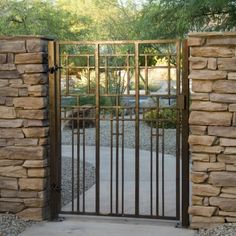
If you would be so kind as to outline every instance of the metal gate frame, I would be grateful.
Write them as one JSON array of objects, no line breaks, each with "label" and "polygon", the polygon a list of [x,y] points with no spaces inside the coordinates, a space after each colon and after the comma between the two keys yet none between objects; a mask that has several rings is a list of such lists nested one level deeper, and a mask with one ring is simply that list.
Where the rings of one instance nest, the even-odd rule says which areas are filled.
[{"label": "metal gate frame", "polygon": [[[50,212],[50,217],[52,220],[57,218],[60,212],[61,161],[61,145],[60,141],[61,137],[60,106],[61,106],[60,95],[60,75],[56,72],[60,69],[59,54],[59,46],[64,43],[77,44],[78,42],[59,42],[55,41],[53,42],[49,42],[48,48],[49,78],[50,104]],[[180,98],[179,102],[182,107],[182,163],[181,168],[182,172],[181,174],[182,180],[181,185],[182,189],[181,204],[181,212],[180,217],[182,226],[186,228],[189,224],[188,208],[189,204],[189,156],[188,137],[189,129],[188,125],[189,107],[189,93],[188,70],[188,54],[189,56],[187,40],[183,40],[180,44],[182,47],[182,95]],[[96,59],[96,78],[99,79],[99,45],[104,44],[125,44],[129,43],[135,45],[135,59],[136,63],[135,70],[136,81],[138,81],[138,64],[139,57],[138,48],[140,43],[163,43],[165,40],[148,40],[144,41],[114,41],[80,42],[82,44],[92,44],[96,45],[95,57]],[[138,139],[136,139],[136,170],[135,174],[137,179],[139,178],[139,158]],[[99,87],[96,85],[96,122],[98,122],[99,112]],[[138,183],[136,180],[135,187],[136,191],[135,212],[137,216],[138,214],[139,194]],[[138,109],[139,103],[139,94],[137,91],[136,96],[136,115],[139,111]],[[96,201],[96,212],[99,213],[99,194],[98,195]],[[99,180],[96,177],[96,192],[99,193]],[[96,165],[99,165],[99,152],[97,151]],[[136,118],[136,130],[139,128],[138,125],[139,120]],[[96,135],[97,140],[99,140],[99,133],[97,130]],[[96,171],[96,175],[99,176],[99,170],[97,167]],[[175,40],[166,40],[169,42],[178,42]],[[136,91],[139,89],[138,84],[136,84]],[[100,127],[97,123],[95,127]]]}]

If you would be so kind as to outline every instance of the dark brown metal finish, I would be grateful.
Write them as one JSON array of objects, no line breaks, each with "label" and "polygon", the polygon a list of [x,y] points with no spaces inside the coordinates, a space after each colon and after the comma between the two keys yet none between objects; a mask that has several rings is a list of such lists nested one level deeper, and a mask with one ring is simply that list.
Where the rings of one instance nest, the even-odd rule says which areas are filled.
[{"label": "dark brown metal finish", "polygon": [[[57,174],[53,172],[51,176],[52,181],[61,184],[63,194],[52,195],[56,200],[52,206],[54,216],[59,212],[55,210],[60,203],[62,213],[88,215],[99,215],[137,217],[173,220],[180,220],[184,226],[188,224],[186,211],[188,204],[188,189],[187,185],[188,177],[188,158],[187,133],[188,107],[187,52],[186,42],[175,40],[148,40],[145,41],[56,42],[54,49],[57,53],[50,62],[51,67],[58,65],[57,70],[50,78],[51,120],[51,137],[53,141],[51,153],[51,166],[56,167]],[[93,186],[89,186],[89,179],[88,174],[94,175]],[[171,148],[166,142],[170,135],[174,141]],[[65,195],[64,184],[69,184],[71,188]],[[64,163],[68,164],[70,171],[63,168]],[[173,163],[172,168],[169,163]]]}]

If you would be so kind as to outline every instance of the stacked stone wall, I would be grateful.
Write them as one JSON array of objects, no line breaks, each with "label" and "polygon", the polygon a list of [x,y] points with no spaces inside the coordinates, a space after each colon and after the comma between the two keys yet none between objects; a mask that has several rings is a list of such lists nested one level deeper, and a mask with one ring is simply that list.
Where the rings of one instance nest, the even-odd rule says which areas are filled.
[{"label": "stacked stone wall", "polygon": [[188,42],[190,49],[190,72],[189,76],[192,91],[191,98],[191,111],[189,120],[190,128],[190,133],[189,140],[192,164],[191,176],[192,188],[192,206],[188,209],[191,216],[191,225],[193,228],[206,227],[227,222],[236,222],[236,33],[197,33],[189,35]]},{"label": "stacked stone wall", "polygon": [[48,168],[49,134],[48,105],[48,99],[47,50],[48,40],[38,37],[13,37],[9,38],[0,38],[0,212],[4,212],[13,213],[23,218],[37,220],[45,219],[48,205],[48,190],[47,192],[49,170]]}]

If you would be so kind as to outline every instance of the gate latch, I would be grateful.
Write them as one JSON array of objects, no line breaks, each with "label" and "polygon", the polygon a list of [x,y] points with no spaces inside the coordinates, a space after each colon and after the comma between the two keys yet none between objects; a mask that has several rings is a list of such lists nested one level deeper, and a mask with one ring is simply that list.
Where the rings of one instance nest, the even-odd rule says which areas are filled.
[{"label": "gate latch", "polygon": [[60,192],[61,191],[61,187],[58,185],[54,183],[51,185],[51,190],[53,191]]},{"label": "gate latch", "polygon": [[62,67],[60,66],[54,65],[54,66],[49,68],[48,72],[52,74],[56,72],[57,72],[58,69],[62,69]]}]

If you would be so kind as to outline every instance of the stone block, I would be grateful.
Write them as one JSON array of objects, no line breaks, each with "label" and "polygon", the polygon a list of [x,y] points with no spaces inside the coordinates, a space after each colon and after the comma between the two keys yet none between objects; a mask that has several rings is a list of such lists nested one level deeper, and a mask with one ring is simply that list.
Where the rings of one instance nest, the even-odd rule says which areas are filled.
[{"label": "stone block", "polygon": [[7,79],[0,79],[0,87],[5,87],[9,85],[9,80]]},{"label": "stone block", "polygon": [[0,176],[0,183],[1,189],[17,190],[18,188],[17,178],[12,178],[4,177]]},{"label": "stone block", "polygon": [[25,137],[30,138],[32,138],[45,137],[49,135],[49,128],[47,127],[39,128],[40,127],[36,128],[23,128],[23,131],[25,135]]},{"label": "stone block", "polygon": [[26,138],[22,139],[15,139],[15,146],[37,146],[39,141],[37,138]]},{"label": "stone block", "polygon": [[15,57],[15,64],[42,64],[47,63],[47,54],[45,53],[39,52],[37,53],[30,53],[16,54]]},{"label": "stone block", "polygon": [[33,198],[37,197],[38,193],[34,191],[27,191],[11,190],[7,190],[3,189],[2,191],[1,189],[0,195],[1,193],[1,197],[6,198]]},{"label": "stone block", "polygon": [[191,93],[191,100],[193,101],[198,100],[205,101],[209,101],[210,97],[208,93]]},{"label": "stone block", "polygon": [[236,126],[236,112],[233,113],[232,126]]},{"label": "stone block", "polygon": [[46,179],[42,178],[20,178],[19,180],[19,184],[20,190],[44,190],[46,186]]},{"label": "stone block", "polygon": [[207,128],[207,126],[202,126],[190,125],[190,133],[194,135],[202,135],[206,134]]},{"label": "stone block", "polygon": [[199,197],[199,196],[192,195],[192,205],[202,205],[203,203],[203,197]]},{"label": "stone block", "polygon": [[0,197],[0,212],[7,212],[12,213],[14,214],[23,210],[24,208],[24,204],[21,202],[2,201]]},{"label": "stone block", "polygon": [[236,104],[230,104],[229,107],[229,111],[232,112],[236,112]]},{"label": "stone block", "polygon": [[199,37],[189,37],[188,40],[188,46],[200,46],[204,45],[205,41],[206,41],[205,38]]},{"label": "stone block", "polygon": [[214,112],[196,111],[192,111],[190,115],[189,122],[189,124],[194,125],[215,125],[230,126],[231,124],[232,117],[232,113],[228,112]]},{"label": "stone block", "polygon": [[14,98],[13,100],[14,106],[18,108],[31,109],[42,109],[46,107],[47,103],[47,99],[45,98],[39,97],[41,98],[39,98],[30,97],[26,99],[24,98]]},{"label": "stone block", "polygon": [[25,120],[23,123],[24,127],[42,127],[49,126],[49,122],[46,120]]},{"label": "stone block", "polygon": [[0,70],[3,71],[9,71],[16,70],[16,68],[15,64],[11,64],[7,63],[9,64],[0,64]]},{"label": "stone block", "polygon": [[208,174],[207,174],[204,172],[192,172],[191,175],[191,181],[194,183],[204,183],[208,178]]},{"label": "stone block", "polygon": [[30,73],[41,73],[46,72],[48,71],[48,67],[47,64],[27,64],[25,65],[17,65],[17,72],[18,70],[19,74]]},{"label": "stone block", "polygon": [[217,161],[220,162],[226,163],[229,164],[236,164],[236,155],[229,155],[221,154],[217,156]]},{"label": "stone block", "polygon": [[232,194],[225,193],[221,193],[219,196],[219,197],[226,198],[232,198],[230,199],[236,198],[236,195]]},{"label": "stone block", "polygon": [[40,168],[47,167],[48,165],[48,164],[47,160],[26,160],[23,165],[23,167],[28,168]]},{"label": "stone block", "polygon": [[209,37],[207,40],[207,45],[220,45],[218,46],[226,45],[224,46],[232,45],[236,45],[236,38],[234,37],[228,37],[224,36],[222,37]]},{"label": "stone block", "polygon": [[223,146],[227,146],[225,147],[230,146],[235,146],[236,148],[236,139],[224,138],[220,138],[220,145]]},{"label": "stone block", "polygon": [[232,93],[234,94],[236,90],[236,81],[232,80],[217,80],[219,81],[215,81],[213,85],[213,91],[217,93],[223,93],[227,94],[228,93]]},{"label": "stone block", "polygon": [[216,137],[215,136],[199,135],[189,135],[188,142],[191,145],[198,145],[211,146],[215,143],[216,139]]},{"label": "stone block", "polygon": [[223,211],[219,211],[219,215],[222,216],[229,216],[236,217],[236,212],[229,212]]},{"label": "stone block", "polygon": [[0,106],[0,118],[3,119],[9,119],[16,118],[16,113],[14,108],[12,107],[10,107]]},{"label": "stone block", "polygon": [[32,168],[28,169],[28,176],[31,177],[38,177],[36,178],[46,177],[47,175],[47,170],[44,168]]},{"label": "stone block", "polygon": [[7,54],[0,54],[0,64],[3,64],[7,62]]},{"label": "stone block", "polygon": [[224,153],[225,154],[236,154],[236,147],[226,147]]},{"label": "stone block", "polygon": [[190,72],[189,79],[198,80],[215,80],[226,79],[227,77],[227,72],[223,71],[220,71],[216,70],[218,71],[206,70],[193,70]]},{"label": "stone block", "polygon": [[44,207],[46,203],[44,199],[34,198],[27,198],[29,199],[25,199],[24,202],[25,206],[27,207],[31,207],[40,208]]},{"label": "stone block", "polygon": [[196,57],[213,57],[218,58],[216,57],[223,58],[234,57],[235,55],[235,50],[233,48],[227,47],[192,47],[190,51],[191,56]]},{"label": "stone block", "polygon": [[39,120],[47,119],[48,117],[48,111],[44,109],[45,110],[17,110],[16,113],[18,118],[32,119]]},{"label": "stone block", "polygon": [[236,58],[219,58],[218,61],[218,66],[219,70],[230,71],[236,71]]},{"label": "stone block", "polygon": [[194,92],[198,92],[203,93],[212,92],[212,89],[213,81],[207,80],[194,80],[196,79],[192,80],[192,91]]},{"label": "stone block", "polygon": [[236,80],[236,73],[234,72],[230,72],[232,73],[228,73],[228,80]]},{"label": "stone block", "polygon": [[236,127],[231,127],[215,126],[209,126],[208,129],[208,134],[211,135],[222,137],[231,138],[236,138]]},{"label": "stone block", "polygon": [[219,197],[211,197],[210,199],[210,203],[212,206],[216,206],[220,208],[220,210],[224,211],[235,212],[236,210],[236,199],[223,198]]},{"label": "stone block", "polygon": [[234,217],[226,217],[226,222],[229,223],[236,223],[236,218]]},{"label": "stone block", "polygon": [[48,41],[40,39],[27,39],[26,44],[27,52],[31,53],[32,52],[47,52],[48,48]]},{"label": "stone block", "polygon": [[225,167],[225,163],[219,162],[221,163],[215,162],[211,163],[197,162],[196,161],[193,163],[192,170],[195,171],[201,171],[199,172],[203,171],[207,172],[208,171],[221,171],[225,170],[226,166]]},{"label": "stone block", "polygon": [[3,138],[24,138],[24,135],[21,129],[19,128],[0,128],[0,137]]},{"label": "stone block", "polygon": [[29,95],[28,90],[27,88],[20,88],[19,91],[19,96],[22,97],[27,97]]},{"label": "stone block", "polygon": [[48,75],[46,73],[43,73],[39,74],[24,74],[23,77],[24,83],[28,85],[32,85],[45,84],[48,82]]},{"label": "stone block", "polygon": [[207,66],[207,59],[202,57],[191,57],[189,58],[190,64],[191,69],[205,69]]},{"label": "stone block", "polygon": [[190,227],[195,229],[204,228],[214,227],[220,224],[223,224],[225,221],[224,217],[215,216],[211,217],[195,216],[194,217],[193,215],[192,220]]},{"label": "stone block", "polygon": [[0,71],[0,79],[15,79],[19,78],[20,75],[19,74],[17,70],[12,70],[14,71]]},{"label": "stone block", "polygon": [[6,177],[14,177],[18,178],[25,177],[27,176],[26,169],[21,166],[8,166],[4,167],[0,167],[0,175]]},{"label": "stone block", "polygon": [[5,105],[8,106],[13,106],[13,97],[6,97],[6,100]]},{"label": "stone block", "polygon": [[21,160],[0,160],[0,167],[9,166],[14,166],[12,167],[16,166],[19,166],[23,164],[23,161]]},{"label": "stone block", "polygon": [[229,172],[211,172],[209,178],[209,183],[210,183],[216,186],[220,186],[229,187],[236,186],[236,177],[235,173]]},{"label": "stone block", "polygon": [[236,172],[236,165],[226,165],[226,171],[232,172]]},{"label": "stone block", "polygon": [[193,153],[197,152],[195,153],[204,153],[219,154],[223,152],[224,150],[224,148],[220,146],[210,146],[196,145],[192,145],[190,148],[190,149]]},{"label": "stone block", "polygon": [[17,88],[7,87],[1,87],[0,90],[0,96],[6,96],[17,97],[18,95],[18,90]]},{"label": "stone block", "polygon": [[210,102],[196,101],[192,101],[190,109],[192,110],[205,111],[226,111],[228,110],[228,106],[227,104],[219,103]]},{"label": "stone block", "polygon": [[223,187],[221,191],[224,193],[232,194],[236,195],[236,187]]},{"label": "stone block", "polygon": [[207,184],[193,184],[192,187],[192,194],[194,195],[207,197],[205,196],[218,196],[220,193],[221,188],[219,187],[214,186]]},{"label": "stone block", "polygon": [[22,219],[27,220],[41,221],[44,220],[44,209],[42,208],[28,208],[18,213],[17,216]]},{"label": "stone block", "polygon": [[14,53],[7,53],[7,63],[14,63]]},{"label": "stone block", "polygon": [[35,85],[33,86],[29,86],[28,89],[29,95],[32,96],[38,97],[39,96],[46,96],[48,93],[48,89],[46,85]]},{"label": "stone block", "polygon": [[37,160],[44,159],[46,156],[46,148],[42,147],[43,146],[33,147],[25,147],[7,146],[9,147],[4,147],[0,148],[0,159],[4,159],[19,160]]},{"label": "stone block", "polygon": [[9,40],[1,40],[0,43],[0,53],[9,53],[7,52],[13,53],[17,53],[26,52],[25,43],[25,41],[23,40],[17,40],[13,41]]},{"label": "stone block", "polygon": [[49,139],[47,138],[41,138],[40,137],[39,142],[40,147],[42,144],[42,146],[45,145],[49,145]]},{"label": "stone block", "polygon": [[212,70],[216,70],[217,68],[217,59],[215,58],[209,58],[208,61],[208,69]]},{"label": "stone block", "polygon": [[224,103],[236,103],[236,98],[235,94],[223,94],[211,93],[210,96],[210,101]]},{"label": "stone block", "polygon": [[203,201],[203,205],[205,206],[209,206],[209,198],[207,197],[205,197]]},{"label": "stone block", "polygon": [[190,209],[188,210],[189,214],[196,216],[204,216],[209,217],[213,216],[217,209],[217,207],[213,207],[199,206],[193,206],[188,208]]},{"label": "stone block", "polygon": [[0,119],[0,128],[17,128],[22,127],[23,123],[23,120],[19,119],[11,119],[13,120],[5,119]]},{"label": "stone block", "polygon": [[198,161],[205,162],[209,162],[210,155],[209,154],[195,153],[191,153],[191,157],[192,161]]}]

